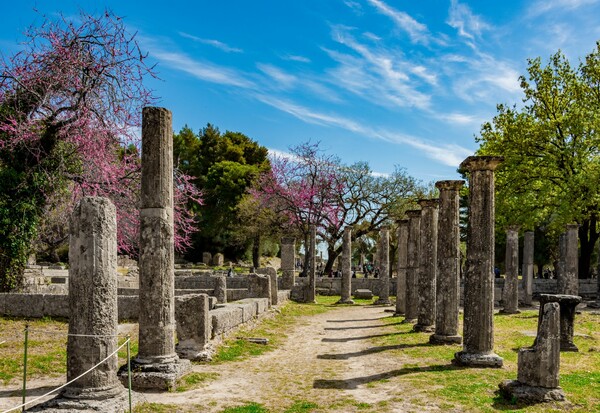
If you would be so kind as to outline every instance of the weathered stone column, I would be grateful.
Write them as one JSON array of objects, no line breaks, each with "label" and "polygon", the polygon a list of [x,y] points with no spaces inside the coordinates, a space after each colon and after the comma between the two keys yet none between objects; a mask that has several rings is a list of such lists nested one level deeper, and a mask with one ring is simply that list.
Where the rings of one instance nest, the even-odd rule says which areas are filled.
[{"label": "weathered stone column", "polygon": [[227,303],[227,279],[225,275],[215,275],[211,277],[215,280],[214,281],[215,288],[213,293],[216,298],[218,303],[221,304]]},{"label": "weathered stone column", "polygon": [[430,336],[430,344],[458,344],[462,343],[462,338],[458,333],[459,322],[460,284],[460,239],[459,216],[459,192],[465,182],[461,180],[450,180],[448,181],[437,181],[436,186],[440,192],[439,204],[437,258],[436,305],[436,314],[435,333]]},{"label": "weathered stone column", "polygon": [[351,251],[351,245],[352,227],[346,227],[343,234],[341,264],[342,277],[341,282],[341,297],[337,304],[355,304],[351,297],[352,270],[351,265],[352,256]]},{"label": "weathered stone column", "polygon": [[[566,247],[567,235],[565,231],[559,235],[558,246],[558,255],[559,255],[555,270],[555,276],[557,280],[557,293],[563,293],[562,288],[564,288],[565,266],[566,268],[566,257],[567,251]],[[561,281],[564,285],[561,287]]]},{"label": "weathered stone column", "polygon": [[557,282],[558,286],[558,293],[566,295],[578,295],[579,291],[578,278],[578,224],[570,224],[566,226],[567,229],[564,236],[564,246],[561,250],[561,253],[564,247],[564,254],[562,260],[564,266],[559,273]]},{"label": "weathered stone column", "polygon": [[532,304],[533,286],[534,260],[534,231],[526,231],[524,234],[523,261],[522,266],[522,282],[524,293],[524,304],[529,306]]},{"label": "weathered stone column", "polygon": [[461,168],[469,173],[469,214],[467,244],[467,258],[464,287],[464,296],[463,351],[456,353],[453,362],[459,365],[486,367],[501,367],[504,360],[493,352],[494,274],[494,225],[495,221],[494,182],[494,170],[503,161],[503,157],[483,156],[470,156],[462,162]]},{"label": "weathered stone column", "polygon": [[500,384],[500,393],[509,400],[516,400],[520,402],[533,403],[556,401],[565,401],[564,391],[559,386],[560,348],[559,319],[559,304],[552,302],[540,307],[540,316],[536,341],[533,347],[520,349],[518,355],[518,373],[517,380],[509,380]]},{"label": "weathered stone column", "polygon": [[[578,348],[574,343],[574,321],[577,305],[582,301],[580,296],[556,294],[540,294],[540,308],[541,310],[546,303],[558,303],[560,307],[560,350],[565,351],[578,352]],[[540,321],[543,313],[540,309],[539,319]]]},{"label": "weathered stone column", "polygon": [[507,228],[506,233],[506,246],[505,269],[505,277],[504,286],[502,294],[503,308],[500,312],[506,314],[513,314],[520,313],[518,306],[519,291],[518,288],[518,254],[519,252],[518,237],[519,226],[513,225]]},{"label": "weathered stone column", "polygon": [[390,269],[389,264],[389,227],[382,227],[380,231],[380,238],[378,252],[380,273],[379,274],[379,279],[380,289],[378,298],[375,304],[378,305],[392,305],[389,296]]},{"label": "weathered stone column", "polygon": [[282,289],[287,290],[291,290],[295,283],[295,259],[296,261],[295,252],[295,238],[291,237],[281,237],[281,258],[282,280]]},{"label": "weathered stone column", "polygon": [[309,243],[310,243],[308,251],[309,257],[308,266],[309,264],[308,274],[309,280],[305,296],[305,302],[310,303],[316,302],[316,281],[317,277],[316,266],[316,226],[311,224],[309,231]]},{"label": "weathered stone column", "polygon": [[[71,381],[108,356],[117,349],[117,236],[116,209],[109,199],[98,197],[84,197],[74,210],[70,227],[69,258],[69,334],[67,344],[67,381]],[[126,406],[126,391],[117,378],[117,355],[115,354],[97,368],[65,388],[60,396],[44,404],[44,407],[69,410],[77,407],[86,411],[123,411]]]},{"label": "weathered stone column", "polygon": [[417,323],[419,297],[418,286],[418,279],[420,252],[420,245],[421,239],[420,234],[421,228],[421,210],[410,210],[405,213],[409,219],[409,230],[407,250],[406,297],[406,301],[405,318],[402,323]]},{"label": "weathered stone column", "polygon": [[398,248],[397,253],[398,257],[397,262],[397,277],[396,300],[396,309],[394,316],[404,315],[406,310],[406,279],[408,255],[408,244],[409,220],[405,219],[398,222]]},{"label": "weathered stone column", "polygon": [[423,199],[418,201],[421,208],[421,234],[418,285],[419,298],[418,299],[418,315],[417,324],[413,326],[414,331],[425,332],[433,332],[435,329],[436,307],[436,284],[437,262],[437,236],[439,199]]},{"label": "weathered stone column", "polygon": [[145,107],[142,113],[142,159],[140,223],[139,290],[139,349],[137,357],[132,360],[132,369],[136,372],[132,377],[133,386],[138,389],[159,389],[166,390],[173,387],[177,378],[190,366],[189,361],[179,359],[175,351],[175,340],[176,328],[174,312],[174,237],[173,214],[173,163],[172,116],[169,110],[156,107]]}]

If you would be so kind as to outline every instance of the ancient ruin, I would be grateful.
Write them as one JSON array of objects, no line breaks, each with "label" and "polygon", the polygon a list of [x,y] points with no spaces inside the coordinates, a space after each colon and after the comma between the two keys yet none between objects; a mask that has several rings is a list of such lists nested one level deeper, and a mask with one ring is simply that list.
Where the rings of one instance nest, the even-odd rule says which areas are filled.
[{"label": "ancient ruin", "polygon": [[291,290],[295,284],[295,277],[296,273],[295,268],[295,263],[296,259],[295,254],[295,238],[291,237],[281,237],[281,265],[282,277],[281,281],[282,289],[287,290]]},{"label": "ancient ruin", "polygon": [[380,290],[378,298],[375,304],[380,305],[391,305],[389,290],[390,277],[389,256],[389,227],[382,227],[380,230],[380,238],[378,246],[379,264],[378,263],[379,268]]},{"label": "ancient ruin", "polygon": [[532,304],[533,288],[534,260],[534,231],[526,231],[524,234],[522,273],[522,282],[524,293],[523,302],[526,306],[530,306]]},{"label": "ancient ruin", "polygon": [[341,297],[338,303],[341,304],[355,304],[351,297],[352,279],[352,260],[351,247],[352,227],[345,227],[343,235],[343,244],[342,248],[341,265],[342,276],[341,285]]},{"label": "ancient ruin", "polygon": [[481,156],[472,156],[465,159],[461,164],[461,168],[469,173],[469,214],[467,242],[467,257],[464,288],[463,350],[455,354],[454,363],[465,366],[486,367],[502,367],[503,359],[494,353],[493,323],[494,303],[494,226],[495,222],[494,199],[494,171],[503,160],[503,157]]},{"label": "ancient ruin", "polygon": [[465,182],[461,180],[437,181],[436,186],[440,192],[439,202],[437,256],[436,305],[435,333],[430,336],[430,343],[437,344],[458,344],[462,343],[462,337],[458,334],[459,322],[460,268],[459,200],[459,192]]},{"label": "ancient ruin", "polygon": [[543,315],[541,309],[548,303],[557,303],[560,307],[560,351],[571,351],[575,352],[579,351],[578,348],[573,341],[574,333],[574,323],[576,308],[581,301],[581,297],[579,296],[559,294],[540,294],[539,300],[540,302],[540,312],[539,316],[540,320]]},{"label": "ancient ruin", "polygon": [[176,381],[190,366],[189,361],[179,359],[175,350],[175,337],[176,331],[174,301],[174,240],[173,217],[173,161],[172,116],[169,110],[156,107],[145,107],[142,113],[142,182],[140,215],[139,300],[139,354],[131,361],[133,370],[132,385],[137,389],[145,389],[166,390],[174,386]]},{"label": "ancient ruin", "polygon": [[506,231],[506,248],[505,271],[505,281],[502,295],[503,307],[500,313],[509,314],[515,314],[520,312],[518,308],[519,289],[518,280],[518,261],[519,249],[518,236],[519,226],[512,225],[508,227]]},{"label": "ancient ruin", "polygon": [[116,208],[109,199],[98,197],[84,197],[74,211],[70,228],[69,256],[70,268],[69,308],[70,314],[67,347],[67,382],[73,380],[104,359],[109,358],[97,368],[68,385],[58,397],[39,407],[41,411],[124,411],[128,404],[127,394],[117,375],[117,354],[113,354],[117,348],[117,279],[116,275],[117,247]]},{"label": "ancient ruin", "polygon": [[425,332],[432,332],[435,330],[436,308],[436,285],[437,263],[438,211],[439,203],[439,199],[424,199],[417,201],[421,207],[421,230],[420,253],[418,283],[418,310],[417,323],[413,326],[414,331]]},{"label": "ancient ruin", "polygon": [[570,224],[566,226],[566,231],[563,236],[560,250],[562,254],[560,258],[561,262],[561,271],[557,274],[558,284],[558,293],[566,295],[579,295],[578,284],[578,230],[579,226],[575,224]]},{"label": "ancient ruin", "polygon": [[500,392],[506,399],[527,403],[532,403],[556,401],[565,401],[565,395],[559,384],[560,350],[560,331],[559,316],[560,310],[557,302],[549,302],[540,307],[540,318],[538,324],[538,331],[535,343],[531,348],[520,349],[518,355],[518,371],[517,380],[509,380],[500,384]]},{"label": "ancient ruin", "polygon": [[421,219],[421,210],[410,210],[405,213],[409,219],[409,228],[407,252],[406,293],[406,303],[404,323],[416,323],[418,315],[418,306],[419,300],[418,281],[421,235],[420,237]]},{"label": "ancient ruin", "polygon": [[406,279],[408,255],[408,244],[409,220],[405,219],[398,222],[398,231],[397,235],[398,239],[397,260],[397,274],[396,297],[396,310],[394,314],[396,316],[404,315],[406,307]]}]

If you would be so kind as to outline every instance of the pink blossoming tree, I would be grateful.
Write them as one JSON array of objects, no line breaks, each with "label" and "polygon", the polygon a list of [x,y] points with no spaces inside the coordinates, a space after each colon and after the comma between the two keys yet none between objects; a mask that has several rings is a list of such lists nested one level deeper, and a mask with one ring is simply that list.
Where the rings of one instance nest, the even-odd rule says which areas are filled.
[{"label": "pink blossoming tree", "polygon": [[[107,11],[99,18],[83,13],[73,22],[63,17],[57,20],[46,19],[41,26],[30,28],[25,34],[27,39],[20,51],[11,57],[0,58],[0,290],[7,290],[17,285],[41,216],[51,205],[58,190],[70,197],[73,205],[82,195],[109,196],[118,208],[118,242],[120,251],[130,253],[135,251],[137,239],[139,184],[139,129],[142,107],[156,102],[150,90],[144,86],[143,79],[155,75],[152,67],[147,65],[146,54],[141,52],[134,36],[127,32],[121,19]],[[177,173],[175,220],[179,230],[176,237],[177,248],[185,248],[194,229],[193,219],[185,207],[188,201],[200,202],[200,193],[190,184],[189,177]]]}]

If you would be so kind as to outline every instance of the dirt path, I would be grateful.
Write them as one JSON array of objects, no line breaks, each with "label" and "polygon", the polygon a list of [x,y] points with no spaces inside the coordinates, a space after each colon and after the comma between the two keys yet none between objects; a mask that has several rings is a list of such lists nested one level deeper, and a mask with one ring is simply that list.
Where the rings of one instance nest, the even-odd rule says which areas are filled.
[{"label": "dirt path", "polygon": [[158,394],[138,394],[139,400],[161,403],[173,403],[181,406],[183,411],[197,411],[192,406],[202,405],[202,412],[220,412],[224,407],[253,402],[262,404],[273,412],[282,412],[296,401],[306,401],[315,403],[320,407],[318,411],[335,412],[417,412],[442,410],[420,398],[418,389],[406,388],[397,381],[383,380],[388,372],[400,369],[397,359],[386,357],[386,347],[374,347],[371,338],[393,332],[393,327],[384,324],[381,319],[392,315],[382,307],[362,306],[336,308],[323,314],[302,319],[294,328],[283,345],[274,351],[242,361],[217,365],[205,364],[194,366],[194,372],[219,373],[219,378],[211,381],[199,389],[180,393]]}]

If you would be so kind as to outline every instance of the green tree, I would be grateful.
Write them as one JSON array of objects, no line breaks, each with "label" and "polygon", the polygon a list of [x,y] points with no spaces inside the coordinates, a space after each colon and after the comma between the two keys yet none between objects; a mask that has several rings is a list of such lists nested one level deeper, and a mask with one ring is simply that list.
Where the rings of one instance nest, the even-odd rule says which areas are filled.
[{"label": "green tree", "polygon": [[598,220],[600,204],[600,192],[598,186],[600,175],[600,137],[598,133],[600,125],[600,95],[598,86],[600,82],[600,45],[577,67],[573,67],[560,51],[551,57],[547,65],[543,66],[540,58],[528,60],[527,77],[523,76],[519,79],[525,96],[523,107],[498,105],[498,113],[491,122],[485,123],[477,140],[481,145],[478,153],[484,155],[502,155],[506,159],[496,174],[497,200],[497,224],[499,231],[511,224],[520,224],[527,230],[544,224],[550,237],[564,230],[564,225],[571,222],[579,223],[580,258],[579,265],[580,277],[588,277],[590,272],[590,261],[594,246],[598,238]]},{"label": "green tree", "polygon": [[198,259],[203,251],[223,252],[238,259],[244,253],[249,244],[240,242],[239,238],[241,222],[238,218],[238,208],[248,189],[253,185],[260,173],[269,170],[270,166],[267,156],[268,150],[242,133],[229,131],[222,133],[214,125],[209,124],[196,135],[187,125],[178,133],[174,135],[174,163],[178,169],[194,178],[194,182],[203,192],[204,205],[195,209],[198,214],[200,231],[194,236],[193,247],[187,255],[192,259]]}]

